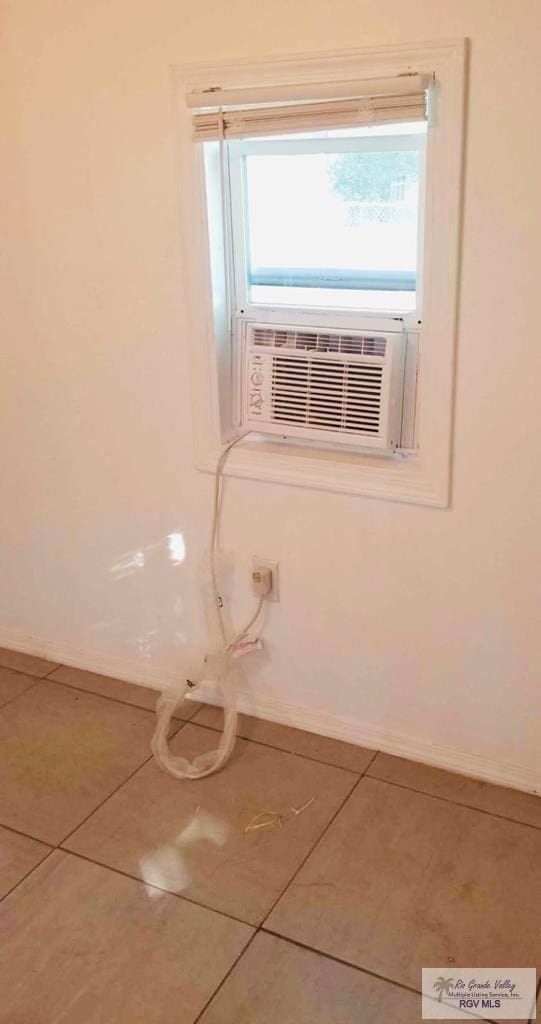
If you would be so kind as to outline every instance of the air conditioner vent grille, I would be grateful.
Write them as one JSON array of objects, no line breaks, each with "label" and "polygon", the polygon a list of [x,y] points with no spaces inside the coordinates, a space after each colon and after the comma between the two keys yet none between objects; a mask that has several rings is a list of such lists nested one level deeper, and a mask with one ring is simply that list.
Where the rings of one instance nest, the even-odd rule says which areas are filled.
[{"label": "air conditioner vent grille", "polygon": [[315,360],[276,355],[272,361],[271,399],[272,403],[272,420],[279,423],[338,431],[377,435],[380,431],[380,421],[384,367],[372,364],[321,359]]},{"label": "air conditioner vent grille", "polygon": [[255,327],[253,331],[253,345],[257,347],[265,347],[282,348],[304,352],[345,354],[384,357],[386,353],[387,339],[383,336],[366,336],[316,331],[266,327]]}]

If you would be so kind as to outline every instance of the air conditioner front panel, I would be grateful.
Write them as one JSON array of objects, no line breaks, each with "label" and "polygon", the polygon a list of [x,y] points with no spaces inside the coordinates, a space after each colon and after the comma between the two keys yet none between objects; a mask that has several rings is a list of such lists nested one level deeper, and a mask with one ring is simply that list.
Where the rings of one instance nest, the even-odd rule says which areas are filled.
[{"label": "air conditioner front panel", "polygon": [[272,327],[247,323],[244,348],[242,392],[243,426],[262,432],[322,441],[382,448],[389,448],[398,445],[397,396],[393,380],[393,365],[397,365],[397,346],[389,335],[344,334],[337,331],[318,332],[308,328]]}]

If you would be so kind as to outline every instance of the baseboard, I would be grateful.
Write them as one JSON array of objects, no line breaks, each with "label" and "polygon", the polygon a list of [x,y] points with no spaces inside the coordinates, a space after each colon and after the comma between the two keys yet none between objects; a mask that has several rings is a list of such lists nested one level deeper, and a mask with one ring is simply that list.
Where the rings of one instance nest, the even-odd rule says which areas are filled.
[{"label": "baseboard", "polygon": [[[466,752],[454,747],[433,744],[417,737],[350,718],[342,717],[262,696],[250,691],[240,691],[238,695],[238,711],[257,717],[398,756],[435,767],[495,784],[541,795],[541,774],[523,766],[496,761],[483,756]],[[187,698],[215,705],[222,703],[214,684],[202,683]]]},{"label": "baseboard", "polygon": [[56,663],[78,668],[125,681],[142,685],[159,690],[179,682],[179,673],[151,664],[144,664],[137,660],[98,654],[88,650],[79,649],[66,644],[39,638],[14,629],[0,626],[0,647],[11,649],[47,659]]},{"label": "baseboard", "polygon": [[[238,710],[253,716],[398,756],[492,783],[531,793],[541,794],[541,774],[523,766],[497,761],[453,747],[433,744],[421,738],[350,718],[342,717],[292,704],[247,690],[241,690],[238,695]],[[67,665],[160,690],[179,682],[179,673],[153,665],[145,665],[135,660],[102,655],[26,634],[20,631],[0,626],[0,646],[45,658],[57,663]],[[202,683],[188,698],[216,705],[221,703],[216,687],[210,683]]]}]

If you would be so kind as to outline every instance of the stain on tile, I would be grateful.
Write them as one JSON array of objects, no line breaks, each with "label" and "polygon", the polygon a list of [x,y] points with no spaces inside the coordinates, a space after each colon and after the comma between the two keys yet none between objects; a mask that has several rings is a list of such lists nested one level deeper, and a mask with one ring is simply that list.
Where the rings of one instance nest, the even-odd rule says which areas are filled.
[{"label": "stain on tile", "polygon": [[53,845],[59,842],[116,788],[135,769],[151,755],[149,746],[154,724],[153,716],[146,711],[89,694],[75,691],[48,681],[43,680],[0,710],[0,770],[2,777],[0,796],[0,822]]}]

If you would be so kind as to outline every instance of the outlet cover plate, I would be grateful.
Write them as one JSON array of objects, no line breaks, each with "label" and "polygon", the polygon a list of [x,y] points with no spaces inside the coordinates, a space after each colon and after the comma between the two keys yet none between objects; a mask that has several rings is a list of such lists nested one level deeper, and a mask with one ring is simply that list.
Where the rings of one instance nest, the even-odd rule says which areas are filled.
[{"label": "outlet cover plate", "polygon": [[270,568],[272,573],[272,589],[265,599],[267,601],[279,602],[279,563],[276,561],[257,556],[254,555],[252,565],[254,570],[264,567],[266,568]]}]

